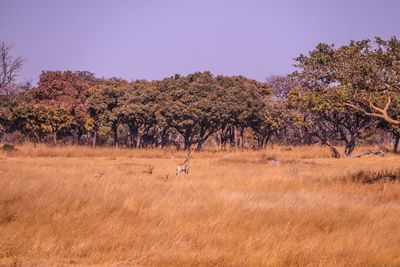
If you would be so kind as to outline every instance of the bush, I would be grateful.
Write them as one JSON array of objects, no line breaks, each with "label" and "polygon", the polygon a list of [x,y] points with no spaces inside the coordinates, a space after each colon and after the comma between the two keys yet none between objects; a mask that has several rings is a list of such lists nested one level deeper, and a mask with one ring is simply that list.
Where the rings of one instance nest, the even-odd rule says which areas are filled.
[{"label": "bush", "polygon": [[398,168],[396,169],[390,169],[374,171],[359,171],[344,178],[345,180],[349,180],[352,182],[366,184],[373,184],[379,182],[387,182],[400,181],[400,169]]},{"label": "bush", "polygon": [[3,152],[9,152],[7,153],[12,152],[14,152],[18,150],[13,146],[15,145],[9,144],[4,144],[1,149]]}]

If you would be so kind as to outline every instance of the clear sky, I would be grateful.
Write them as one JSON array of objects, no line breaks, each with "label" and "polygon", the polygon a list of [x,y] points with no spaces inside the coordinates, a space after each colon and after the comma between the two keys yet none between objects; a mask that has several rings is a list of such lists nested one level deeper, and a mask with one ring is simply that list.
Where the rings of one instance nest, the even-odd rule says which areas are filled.
[{"label": "clear sky", "polygon": [[262,81],[268,76],[274,74],[284,74],[292,71],[293,59],[301,53],[305,54],[320,42],[344,44],[349,41],[379,36],[386,39],[392,36],[400,37],[400,0],[263,0],[141,0],[0,0],[0,40],[13,44],[13,54],[22,56],[26,60],[20,78],[36,81],[42,70],[90,70],[98,76],[124,78],[128,80],[143,78],[151,80],[165,77],[178,73],[185,75],[195,71],[209,70],[215,74],[242,75]]}]

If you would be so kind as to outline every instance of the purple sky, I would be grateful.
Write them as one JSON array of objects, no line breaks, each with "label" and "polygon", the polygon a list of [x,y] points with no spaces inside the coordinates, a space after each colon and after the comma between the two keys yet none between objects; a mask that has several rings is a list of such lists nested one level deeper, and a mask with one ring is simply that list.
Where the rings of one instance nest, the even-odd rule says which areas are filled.
[{"label": "purple sky", "polygon": [[120,77],[130,80],[139,78],[158,79],[178,73],[187,74],[196,71],[209,70],[216,74],[236,75],[240,74],[263,81],[271,74],[284,74],[292,71],[293,59],[301,53],[307,53],[319,42],[346,44],[351,38],[355,40],[377,36],[388,38],[392,36],[400,37],[400,0],[307,0],[301,1],[277,0],[273,1],[200,0],[157,0],[127,1],[121,0],[38,0],[34,1],[14,0],[0,0],[0,40],[14,45],[12,54],[21,56],[26,59],[20,79],[37,81],[39,75],[42,70],[88,70],[94,72],[97,76]]}]

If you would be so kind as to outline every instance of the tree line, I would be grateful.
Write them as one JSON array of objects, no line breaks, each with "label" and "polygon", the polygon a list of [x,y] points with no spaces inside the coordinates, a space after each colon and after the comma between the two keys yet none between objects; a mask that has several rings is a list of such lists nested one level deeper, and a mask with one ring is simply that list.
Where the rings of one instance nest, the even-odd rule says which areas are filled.
[{"label": "tree line", "polygon": [[207,71],[193,73],[185,76],[177,75],[156,81],[138,80],[129,82],[118,78],[98,78],[92,73],[85,71],[42,71],[38,84],[33,88],[26,84],[15,83],[15,74],[22,66],[22,59],[10,57],[10,47],[1,42],[0,99],[0,132],[3,142],[22,142],[28,140],[37,143],[93,145],[110,145],[136,148],[157,147],[174,147],[188,150],[194,147],[200,151],[206,144],[215,145],[224,150],[227,146],[240,147],[264,148],[270,142],[283,144],[300,145],[320,143],[330,148],[334,157],[342,156],[335,146],[345,145],[344,155],[350,155],[356,146],[374,134],[390,134],[393,138],[394,150],[397,151],[400,135],[399,97],[400,71],[400,42],[394,37],[387,40],[382,39],[354,41],[339,47],[320,43],[310,52],[295,59],[296,71],[284,76],[273,76],[262,82],[240,76],[216,76]]}]

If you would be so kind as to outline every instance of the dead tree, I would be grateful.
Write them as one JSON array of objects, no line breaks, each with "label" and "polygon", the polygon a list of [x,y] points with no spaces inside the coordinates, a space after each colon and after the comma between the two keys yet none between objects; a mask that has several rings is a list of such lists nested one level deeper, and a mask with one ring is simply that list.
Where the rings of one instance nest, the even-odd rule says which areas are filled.
[{"label": "dead tree", "polygon": [[15,58],[11,56],[10,51],[12,47],[4,42],[0,42],[0,94],[10,94],[9,89],[14,82],[17,76],[19,71],[21,70],[23,61],[21,57],[17,57]]}]

